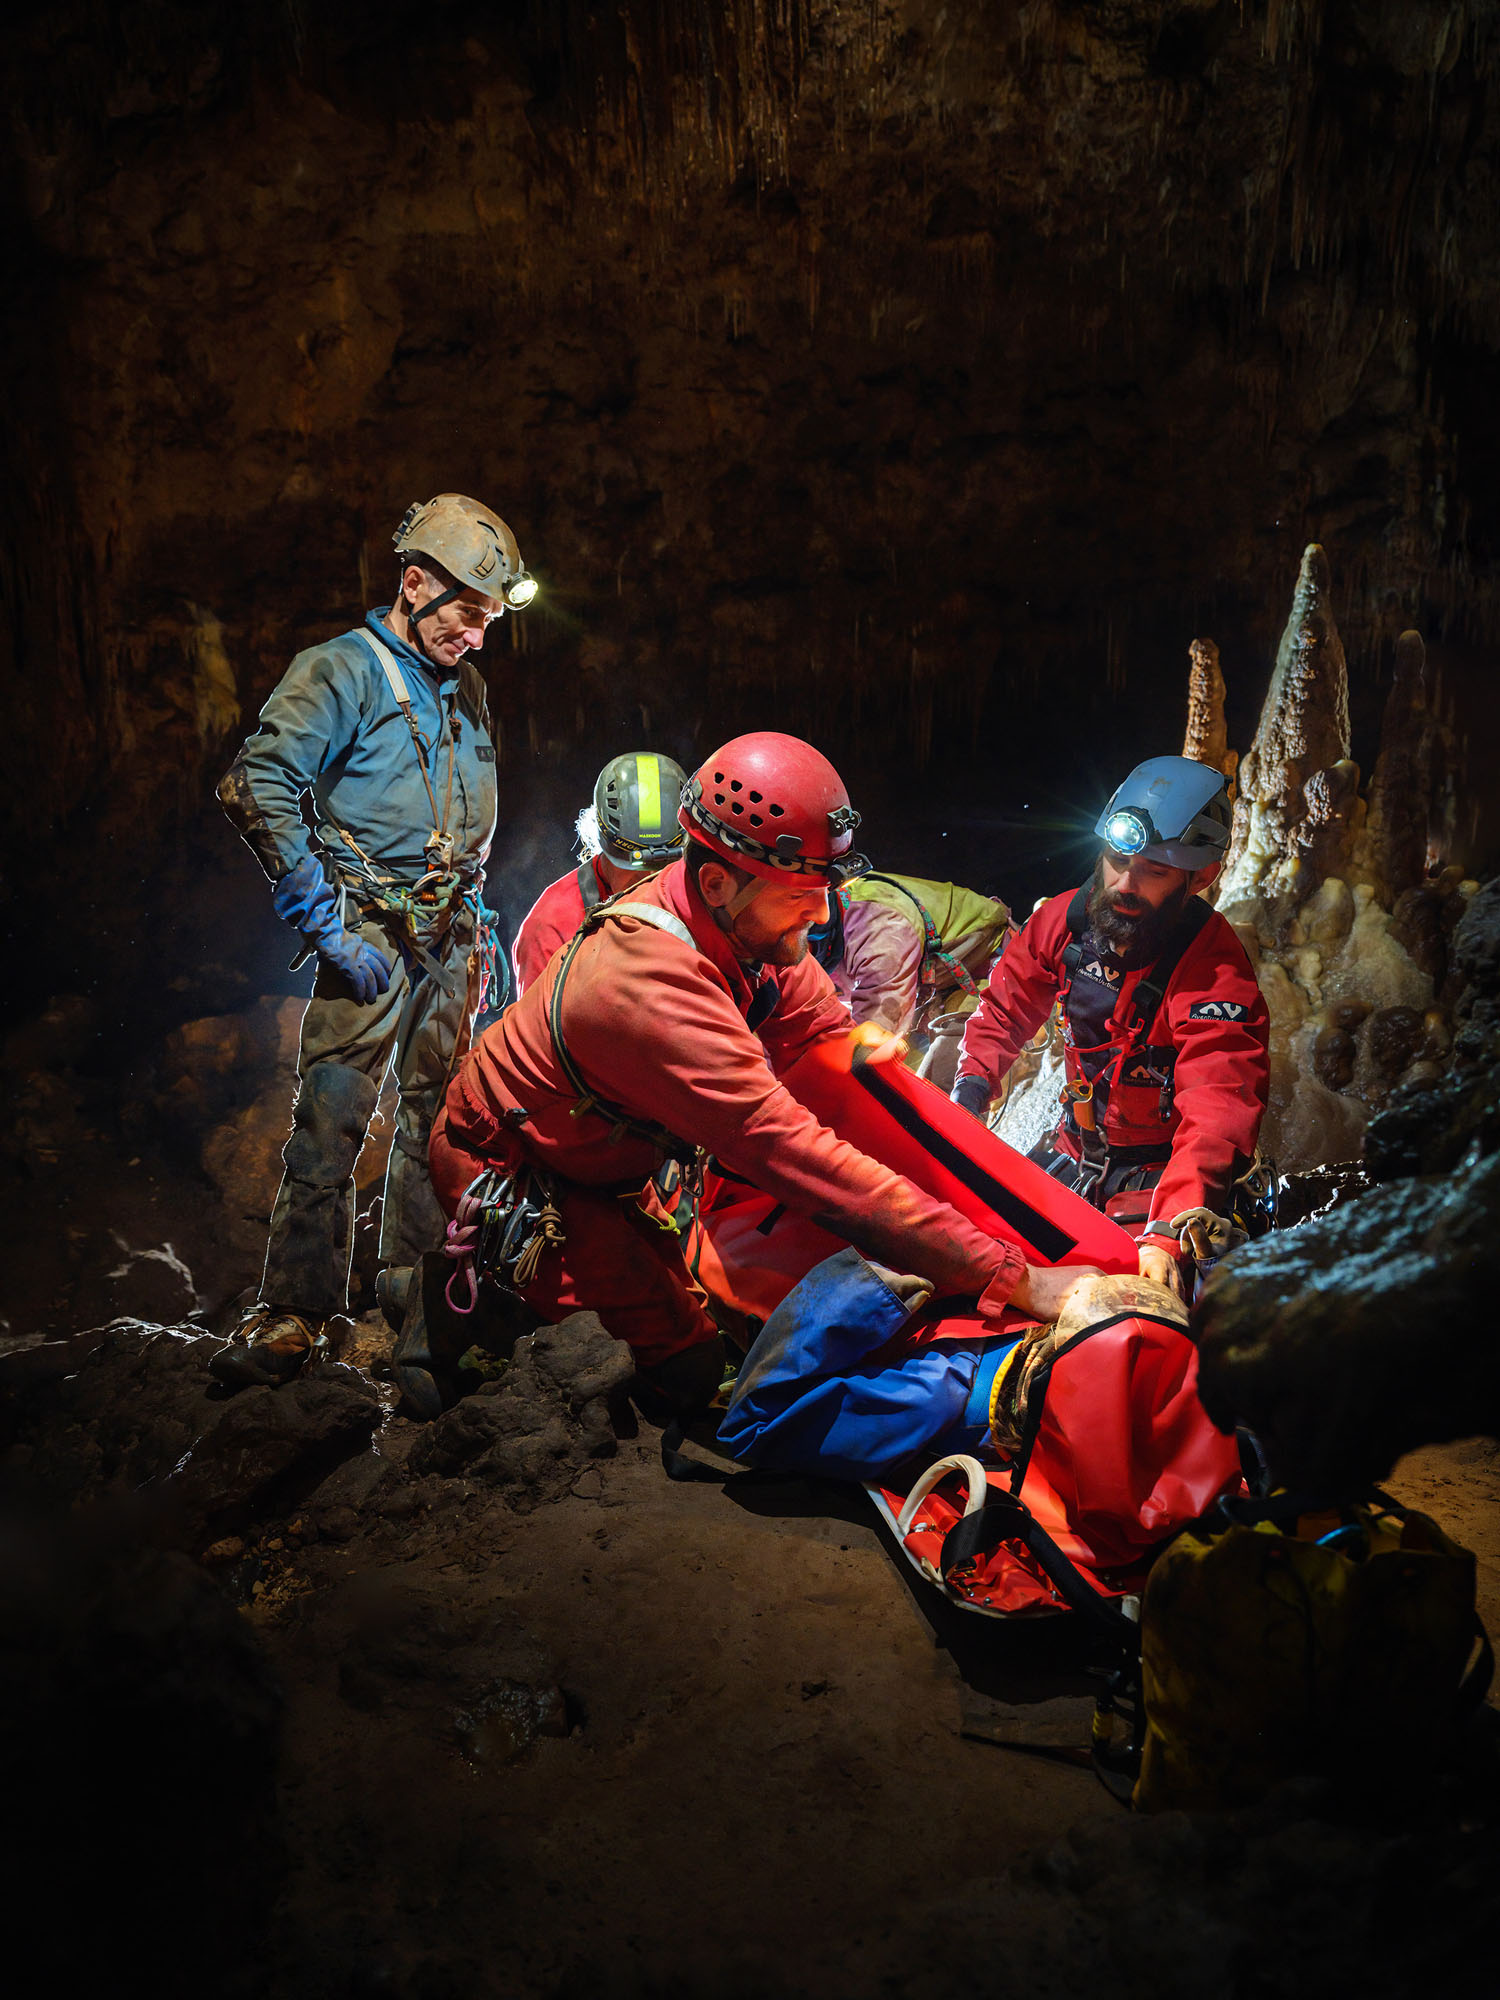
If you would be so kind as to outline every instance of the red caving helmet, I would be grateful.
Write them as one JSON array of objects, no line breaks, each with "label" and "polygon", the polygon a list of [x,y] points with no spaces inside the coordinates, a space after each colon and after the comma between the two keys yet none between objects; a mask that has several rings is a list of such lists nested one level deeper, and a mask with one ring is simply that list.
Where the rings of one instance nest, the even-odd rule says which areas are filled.
[{"label": "red caving helmet", "polygon": [[833,887],[868,871],[869,859],[848,850],[861,816],[851,807],[844,783],[826,757],[803,740],[776,732],[755,732],[732,739],[702,765],[682,792],[678,820],[689,835],[736,867],[768,881],[801,874]]}]

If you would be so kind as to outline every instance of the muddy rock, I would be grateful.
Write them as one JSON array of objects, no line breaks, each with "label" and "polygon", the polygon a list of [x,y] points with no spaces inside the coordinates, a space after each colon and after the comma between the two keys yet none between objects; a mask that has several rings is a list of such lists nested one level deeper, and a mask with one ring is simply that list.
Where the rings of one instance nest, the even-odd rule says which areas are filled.
[{"label": "muddy rock", "polygon": [[251,1520],[296,1504],[329,1468],[368,1443],[382,1412],[372,1388],[352,1370],[325,1367],[280,1389],[252,1388],[230,1398],[163,1487],[196,1536],[227,1532]]},{"label": "muddy rock", "polygon": [[63,1342],[47,1343],[0,1360],[0,1440],[8,1467],[39,1493],[66,1504],[115,1491],[145,1493],[168,1503],[175,1525],[168,1531],[193,1550],[238,1529],[256,1513],[300,1496],[369,1439],[381,1412],[374,1391],[354,1370],[328,1366],[280,1390],[253,1389],[226,1400],[210,1381],[207,1361],[222,1343],[195,1328],[122,1321]]},{"label": "muddy rock", "polygon": [[1226,1259],[1194,1311],[1203,1403],[1218,1425],[1247,1424],[1263,1442],[1279,1482],[1344,1494],[1387,1476],[1400,1454],[1418,1446],[1481,1434],[1500,1435],[1500,1355],[1493,1338],[1493,1302],[1500,1277],[1500,1158],[1489,1156],[1452,1175],[1399,1181],[1295,1229],[1272,1234]]},{"label": "muddy rock", "polygon": [[1313,1068],[1318,1081],[1331,1091],[1342,1091],[1353,1079],[1357,1050],[1353,1037],[1345,1029],[1329,1026],[1318,1033],[1313,1048]]},{"label": "muddy rock", "polygon": [[1454,929],[1450,954],[1450,985],[1457,983],[1451,1052],[1443,1047],[1447,1031],[1428,1015],[1418,1053],[1429,1059],[1443,1058],[1435,1072],[1424,1063],[1415,1067],[1371,1123],[1365,1137],[1364,1158],[1372,1174],[1380,1181],[1440,1172],[1458,1166],[1473,1150],[1488,1154],[1500,1148],[1500,881],[1492,881],[1472,895]]},{"label": "muddy rock", "polygon": [[1415,1057],[1425,1038],[1425,1023],[1422,1011],[1412,1007],[1393,1006],[1379,1009],[1371,1018],[1365,1031],[1367,1051],[1377,1072],[1387,1078],[1397,1076]]},{"label": "muddy rock", "polygon": [[501,1488],[514,1507],[524,1510],[570,1491],[580,1469],[593,1459],[612,1455],[617,1445],[612,1410],[634,1371],[628,1347],[609,1336],[593,1313],[577,1313],[559,1325],[522,1338],[506,1371],[468,1396],[425,1431],[413,1447],[408,1462],[413,1474],[463,1475]]}]

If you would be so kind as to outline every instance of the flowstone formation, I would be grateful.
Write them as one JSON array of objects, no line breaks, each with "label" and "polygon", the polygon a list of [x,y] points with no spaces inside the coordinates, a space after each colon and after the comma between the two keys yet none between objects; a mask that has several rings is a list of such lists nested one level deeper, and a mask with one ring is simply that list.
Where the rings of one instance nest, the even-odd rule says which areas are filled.
[{"label": "flowstone formation", "polygon": [[1256,736],[1242,766],[1231,841],[1216,901],[1248,950],[1271,1016],[1271,1088],[1262,1144],[1284,1170],[1297,1171],[1357,1157],[1368,1118],[1397,1085],[1434,1077],[1450,1046],[1449,1012],[1443,1003],[1449,939],[1475,886],[1449,858],[1455,831],[1443,803],[1452,756],[1451,732],[1434,715],[1420,634],[1403,634],[1383,723],[1381,748],[1367,799],[1351,757],[1347,667],[1330,600],[1329,562],[1322,547],[1306,549]]}]

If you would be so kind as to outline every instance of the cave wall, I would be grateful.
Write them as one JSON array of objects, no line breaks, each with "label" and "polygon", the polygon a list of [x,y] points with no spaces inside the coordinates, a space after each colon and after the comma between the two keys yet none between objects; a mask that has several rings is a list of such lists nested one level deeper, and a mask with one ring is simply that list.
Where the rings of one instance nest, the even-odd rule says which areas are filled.
[{"label": "cave wall", "polygon": [[1411,625],[1482,658],[1500,620],[1486,375],[1500,341],[1492,0],[993,0],[965,7],[799,0],[474,8],[287,0],[275,9],[62,0],[16,29],[10,54],[11,390],[0,669],[10,719],[3,794],[14,852],[141,857],[189,816],[291,653],[389,597],[391,530],[408,501],[447,486],[479,493],[506,514],[545,590],[539,607],[492,634],[485,657],[513,807],[569,796],[621,742],[647,738],[689,762],[729,730],[771,721],[809,733],[847,763],[895,846],[909,801],[1014,767],[1041,775],[1066,729],[1070,786],[1087,800],[1134,756],[1176,745],[1188,639],[1216,633],[1245,741],[1301,546],[1329,546],[1356,707],[1377,715],[1397,633]]}]

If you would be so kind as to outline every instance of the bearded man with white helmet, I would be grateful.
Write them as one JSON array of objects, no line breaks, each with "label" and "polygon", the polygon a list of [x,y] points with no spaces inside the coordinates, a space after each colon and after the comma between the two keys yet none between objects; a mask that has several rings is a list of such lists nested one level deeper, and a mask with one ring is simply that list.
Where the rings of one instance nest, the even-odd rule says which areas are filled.
[{"label": "bearded man with white helmet", "polygon": [[392,540],[400,562],[395,603],[369,611],[362,625],[297,655],[261,711],[260,724],[219,786],[220,800],[272,883],[272,906],[297,934],[318,968],[300,1032],[297,1098],[269,1235],[260,1304],[209,1367],[226,1387],[284,1383],[328,1343],[330,1323],[347,1310],[353,1235],[353,1173],[387,1069],[394,1063],[399,1093],[396,1129],[385,1185],[379,1255],[388,1271],[406,1271],[446,1226],[432,1194],[426,1154],[432,1119],[480,1000],[484,964],[494,953],[479,895],[496,818],[495,754],[483,678],[469,660],[494,620],[529,603],[536,591],[509,526],[477,500],[449,492],[409,508]]},{"label": "bearded man with white helmet", "polygon": [[1090,883],[1045,902],[1009,943],[965,1032],[952,1097],[982,1117],[996,1085],[1060,1000],[1066,1061],[1062,1121],[1032,1155],[1100,1208],[1135,1192],[1146,1210],[1140,1250],[1141,1274],[1184,1290],[1185,1231],[1208,1229],[1229,1212],[1232,1185],[1253,1162],[1269,1089],[1268,1013],[1246,952],[1230,925],[1202,897],[1218,876],[1231,827],[1227,783],[1220,771],[1185,757],[1158,757],[1137,766],[1114,794],[1093,829],[1103,844]]}]

